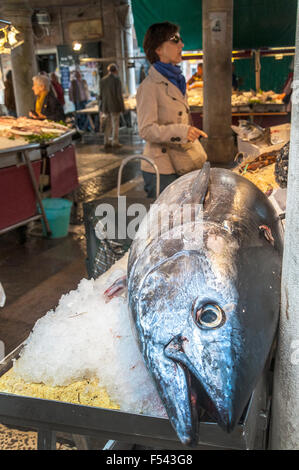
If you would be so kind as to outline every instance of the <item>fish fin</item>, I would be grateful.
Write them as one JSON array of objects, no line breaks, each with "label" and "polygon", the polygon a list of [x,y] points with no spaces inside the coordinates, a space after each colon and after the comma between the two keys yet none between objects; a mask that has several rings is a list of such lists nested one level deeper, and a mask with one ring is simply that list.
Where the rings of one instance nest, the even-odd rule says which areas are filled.
[{"label": "fish fin", "polygon": [[194,183],[192,188],[191,199],[191,203],[202,204],[203,204],[207,194],[210,178],[210,162],[206,161],[203,166],[199,174]]},{"label": "fish fin", "polygon": [[273,247],[275,243],[270,227],[269,227],[265,225],[262,225],[258,227],[260,232]]},{"label": "fish fin", "polygon": [[105,290],[103,296],[104,294],[105,301],[106,303],[111,302],[112,298],[121,296],[125,291],[127,287],[127,277],[125,276],[121,276],[123,277],[118,278],[114,283]]}]

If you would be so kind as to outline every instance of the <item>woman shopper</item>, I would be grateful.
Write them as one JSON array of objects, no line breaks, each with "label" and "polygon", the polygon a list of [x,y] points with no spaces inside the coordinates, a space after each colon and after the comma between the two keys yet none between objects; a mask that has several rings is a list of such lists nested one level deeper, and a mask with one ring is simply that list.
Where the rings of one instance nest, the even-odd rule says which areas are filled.
[{"label": "woman shopper", "polygon": [[7,109],[9,115],[15,117],[17,117],[16,110],[16,106],[14,92],[13,85],[12,72],[13,71],[9,70],[6,75],[6,80],[4,83],[5,88],[4,95],[4,102]]},{"label": "woman shopper", "polygon": [[29,112],[29,117],[36,119],[46,119],[54,121],[60,121],[65,119],[63,108],[50,89],[50,79],[46,76],[40,74],[32,78],[33,84],[32,89],[35,95],[35,99],[34,110]]},{"label": "woman shopper", "polygon": [[[183,45],[182,39],[179,34],[179,26],[168,22],[152,24],[147,31],[144,39],[143,46],[147,58],[152,65],[147,76],[140,85],[137,92],[137,113],[139,132],[140,136],[146,141],[144,155],[152,159],[158,167],[160,174],[160,192],[168,185],[181,175],[190,171],[201,168],[207,157],[198,139],[200,136],[207,137],[205,133],[192,125],[186,93],[186,82],[180,68],[177,64],[181,62]],[[148,163],[143,161],[141,165],[147,196],[151,198],[155,197],[156,178],[153,167]]]}]

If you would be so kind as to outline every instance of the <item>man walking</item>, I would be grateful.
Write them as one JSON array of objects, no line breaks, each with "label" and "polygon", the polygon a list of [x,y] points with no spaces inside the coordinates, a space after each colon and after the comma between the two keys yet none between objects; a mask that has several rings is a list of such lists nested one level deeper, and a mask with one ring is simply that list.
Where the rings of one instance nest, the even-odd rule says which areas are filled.
[{"label": "man walking", "polygon": [[101,79],[100,86],[100,98],[101,102],[100,109],[107,116],[104,127],[104,149],[107,150],[112,147],[115,148],[119,148],[122,146],[119,142],[119,123],[120,113],[124,112],[124,103],[122,93],[122,88],[120,79],[118,76],[118,70],[116,64],[110,64],[108,67],[108,74]]},{"label": "man walking", "polygon": [[[74,103],[75,109],[76,111],[84,109],[89,99],[88,85],[85,79],[82,79],[81,73],[77,70],[75,73],[75,78],[71,82],[69,90],[69,96],[70,100]],[[77,119],[77,124],[80,130],[84,130],[87,123],[87,116],[79,116]]]}]

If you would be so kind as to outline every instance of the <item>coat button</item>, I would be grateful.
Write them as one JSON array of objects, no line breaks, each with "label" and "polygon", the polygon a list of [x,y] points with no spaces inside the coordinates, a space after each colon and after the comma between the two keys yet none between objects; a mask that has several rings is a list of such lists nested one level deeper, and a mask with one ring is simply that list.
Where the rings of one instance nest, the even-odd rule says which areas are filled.
[{"label": "coat button", "polygon": [[167,151],[167,149],[166,148],[162,148],[162,153],[166,153]]},{"label": "coat button", "polygon": [[183,112],[182,114],[182,111],[179,111],[178,114],[180,116],[182,116]]},{"label": "coat button", "polygon": [[172,99],[175,101],[176,101],[176,98],[173,97]]}]

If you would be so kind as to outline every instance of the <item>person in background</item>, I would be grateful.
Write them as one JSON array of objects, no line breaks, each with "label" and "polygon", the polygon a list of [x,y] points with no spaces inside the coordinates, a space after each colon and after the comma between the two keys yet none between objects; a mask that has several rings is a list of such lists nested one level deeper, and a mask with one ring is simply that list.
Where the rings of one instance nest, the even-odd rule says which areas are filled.
[{"label": "person in background", "polygon": [[141,83],[146,77],[145,69],[144,65],[141,65],[140,72],[140,76],[139,83]]},{"label": "person in background", "polygon": [[50,74],[50,78],[52,86],[55,89],[57,101],[58,100],[63,107],[65,103],[64,95],[64,91],[63,88],[59,82],[58,79],[57,75],[53,72]]},{"label": "person in background", "polygon": [[35,97],[35,102],[34,111],[29,111],[29,117],[36,119],[46,119],[54,121],[60,121],[65,119],[63,108],[50,89],[50,80],[47,76],[43,75],[38,75],[33,78],[33,85],[32,89],[34,93]]},{"label": "person in background", "polygon": [[[75,78],[71,82],[69,90],[69,96],[70,100],[74,103],[75,109],[76,111],[84,109],[90,97],[89,96],[88,85],[85,79],[82,79],[81,73],[77,70],[75,73]],[[86,126],[87,120],[87,116],[82,115],[78,117],[77,122],[79,129],[84,130]]]},{"label": "person in background", "polygon": [[45,71],[41,71],[37,74],[40,75],[47,77],[50,81],[50,90],[55,97],[57,98],[57,94],[55,89],[54,86],[53,86],[48,73]]},{"label": "person in background", "polygon": [[12,77],[12,72],[13,71],[9,70],[6,75],[6,79],[4,83],[5,88],[4,93],[4,103],[10,116],[17,117],[16,110],[16,106],[14,93]]},{"label": "person in background", "polygon": [[294,76],[294,57],[289,67],[289,73],[287,78],[284,84],[281,96],[283,102],[286,106],[286,110],[288,114],[288,120],[290,123],[291,119],[292,99],[292,94],[293,88],[292,88]]},{"label": "person in background", "polygon": [[193,88],[193,87],[197,86],[202,87],[203,85],[203,70],[202,65],[200,62],[197,66],[197,70],[191,77],[187,82],[187,89]]},{"label": "person in background", "polygon": [[239,87],[239,80],[236,74],[235,73],[235,66],[233,62],[232,67],[232,87],[234,91],[237,91]]},{"label": "person in background", "polygon": [[100,86],[100,110],[107,115],[104,130],[104,149],[106,150],[111,147],[115,148],[119,148],[123,146],[119,142],[119,125],[120,113],[123,113],[125,109],[122,93],[122,87],[120,79],[118,76],[118,70],[116,64],[110,64],[107,69],[109,73],[101,79]]},{"label": "person in background", "polygon": [[[178,64],[182,61],[183,42],[177,25],[167,22],[152,24],[145,34],[143,45],[148,61],[152,64],[146,77],[140,85],[137,91],[137,114],[139,134],[146,142],[144,150],[144,156],[149,157],[157,165],[160,175],[160,192],[184,172],[192,171],[189,167],[201,168],[207,157],[198,139],[200,136],[207,137],[205,133],[191,124],[190,111],[188,104],[186,90],[186,81]],[[141,167],[144,180],[144,188],[149,198],[155,198],[156,190],[156,177],[153,167],[147,162],[142,161]]]}]

